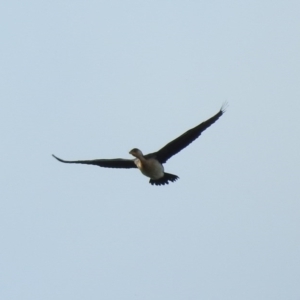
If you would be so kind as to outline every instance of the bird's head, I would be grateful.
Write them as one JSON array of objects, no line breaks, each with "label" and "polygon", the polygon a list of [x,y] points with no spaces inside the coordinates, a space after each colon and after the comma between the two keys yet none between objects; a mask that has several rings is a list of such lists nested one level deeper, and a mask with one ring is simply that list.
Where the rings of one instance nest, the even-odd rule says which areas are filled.
[{"label": "bird's head", "polygon": [[138,149],[136,148],[134,148],[128,153],[134,156],[135,157],[140,158],[138,157],[143,157],[143,153]]}]

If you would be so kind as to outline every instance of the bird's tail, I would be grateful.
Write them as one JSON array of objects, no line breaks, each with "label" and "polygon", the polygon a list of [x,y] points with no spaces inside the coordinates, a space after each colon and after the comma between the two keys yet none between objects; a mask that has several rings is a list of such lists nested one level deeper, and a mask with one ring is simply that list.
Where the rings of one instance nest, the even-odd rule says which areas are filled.
[{"label": "bird's tail", "polygon": [[174,182],[178,179],[179,179],[179,177],[175,175],[167,173],[164,173],[164,176],[158,179],[150,179],[149,183],[153,185],[162,185],[169,184],[169,181]]}]

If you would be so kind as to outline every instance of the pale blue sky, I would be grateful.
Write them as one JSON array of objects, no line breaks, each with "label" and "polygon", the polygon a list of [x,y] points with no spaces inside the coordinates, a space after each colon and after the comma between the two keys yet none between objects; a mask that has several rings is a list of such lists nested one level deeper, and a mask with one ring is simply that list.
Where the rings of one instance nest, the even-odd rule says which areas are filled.
[{"label": "pale blue sky", "polygon": [[[0,219],[0,299],[32,299],[179,300],[191,299],[230,300],[300,299],[300,199],[299,195],[300,161],[300,121],[300,1],[32,1],[2,1],[0,5],[1,42],[0,95],[1,160]],[[65,159],[130,158],[128,151],[136,146],[146,153],[155,151],[185,131],[215,114],[226,100],[230,105],[225,115],[190,146],[167,162],[166,171],[178,175],[180,180],[165,187],[153,187],[138,170],[113,170],[90,166],[61,164],[51,157],[53,153]]]}]

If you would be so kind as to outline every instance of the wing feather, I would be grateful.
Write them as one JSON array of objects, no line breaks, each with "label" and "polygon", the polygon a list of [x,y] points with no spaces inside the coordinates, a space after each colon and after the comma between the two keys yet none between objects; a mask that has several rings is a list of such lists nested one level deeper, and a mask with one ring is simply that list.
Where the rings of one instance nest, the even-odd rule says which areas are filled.
[{"label": "wing feather", "polygon": [[115,159],[104,159],[86,160],[82,160],[72,161],[64,160],[59,158],[54,155],[51,155],[59,161],[64,163],[68,163],[83,164],[94,165],[102,167],[111,168],[136,168],[136,166],[133,160],[127,159],[123,159],[119,158]]},{"label": "wing feather", "polygon": [[183,134],[177,138],[170,142],[158,151],[157,152],[146,155],[146,157],[154,157],[160,161],[160,163],[164,163],[171,157],[179,152],[186,147],[201,135],[202,132],[204,131],[219,119],[224,113],[228,103],[224,103],[218,113],[209,119],[201,123],[195,127],[187,131]]}]

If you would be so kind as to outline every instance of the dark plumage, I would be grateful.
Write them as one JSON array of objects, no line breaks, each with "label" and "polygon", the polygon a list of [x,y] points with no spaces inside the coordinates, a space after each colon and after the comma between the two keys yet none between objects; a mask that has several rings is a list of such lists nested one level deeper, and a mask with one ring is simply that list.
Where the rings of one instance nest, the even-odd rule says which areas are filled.
[{"label": "dark plumage", "polygon": [[177,180],[179,177],[173,174],[165,173],[162,164],[166,163],[171,157],[179,152],[186,147],[201,135],[201,133],[218,120],[224,113],[227,106],[226,102],[221,108],[217,114],[181,135],[156,152],[145,155],[137,148],[132,149],[129,153],[136,157],[135,159],[123,159],[119,158],[115,159],[106,159],[84,160],[70,161],[61,159],[53,155],[58,161],[65,163],[87,164],[110,168],[139,168],[144,175],[150,177],[150,183],[156,185],[161,185],[168,184],[169,181],[173,182]]}]

